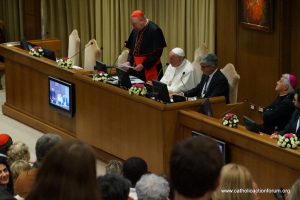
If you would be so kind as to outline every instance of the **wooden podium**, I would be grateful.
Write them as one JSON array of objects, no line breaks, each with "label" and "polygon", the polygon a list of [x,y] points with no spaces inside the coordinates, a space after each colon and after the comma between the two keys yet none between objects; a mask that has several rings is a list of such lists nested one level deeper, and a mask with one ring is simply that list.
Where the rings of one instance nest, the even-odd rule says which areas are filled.
[{"label": "wooden podium", "polygon": [[[59,68],[55,62],[45,58],[38,58],[29,55],[27,51],[21,49],[17,46],[8,46],[3,43],[0,47],[0,54],[5,57],[6,75],[6,101],[3,107],[3,113],[30,126],[43,132],[50,132],[57,133],[67,138],[76,138],[93,146],[98,157],[105,160],[116,158],[124,160],[132,156],[139,156],[145,159],[149,166],[149,170],[156,173],[164,173],[168,172],[168,163],[170,151],[176,142],[182,138],[175,138],[177,118],[179,110],[184,109],[194,109],[199,107],[202,101],[187,102],[170,104],[163,104],[147,98],[134,95],[129,95],[128,91],[115,86],[94,81],[89,77],[77,71]],[[75,97],[76,110],[73,117],[68,117],[54,110],[49,106],[48,76],[51,76],[75,84]],[[211,102],[224,102],[224,98],[214,98]]]},{"label": "wooden podium", "polygon": [[[258,134],[247,130],[243,125],[238,125],[238,128],[231,128],[222,125],[222,121],[221,118],[216,118],[207,116],[192,110],[183,110],[179,112],[178,121],[178,128],[177,137],[184,138],[192,137],[192,131],[199,132],[225,142],[228,148],[227,154],[228,162],[231,162],[241,164],[245,166],[249,169],[260,189],[278,189],[280,188],[289,189],[296,180],[300,178],[300,149],[293,150],[289,149],[282,149],[276,145],[276,140],[271,139],[270,136],[262,133]],[[261,195],[263,199],[273,199],[273,193],[264,193],[259,195]]]}]

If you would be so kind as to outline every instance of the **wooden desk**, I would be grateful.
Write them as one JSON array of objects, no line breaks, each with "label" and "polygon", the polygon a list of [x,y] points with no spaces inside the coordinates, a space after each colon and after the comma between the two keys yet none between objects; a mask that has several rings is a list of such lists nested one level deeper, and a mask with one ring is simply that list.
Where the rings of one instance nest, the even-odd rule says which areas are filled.
[{"label": "wooden desk", "polygon": [[[194,111],[180,111],[178,118],[178,128],[177,137],[182,138],[186,138],[191,137],[191,131],[197,131],[203,133],[226,142],[229,146],[229,156],[230,162],[241,164],[245,166],[249,169],[260,188],[267,188],[274,189],[283,187],[284,188],[290,188],[293,183],[300,177],[300,149],[294,150],[278,148],[275,140],[270,139],[269,135],[261,134],[257,134],[246,130],[244,126],[240,125],[236,129],[223,126],[220,119],[209,117]],[[262,194],[263,199],[273,199],[273,194]]]},{"label": "wooden desk", "polygon": [[[169,155],[172,147],[180,138],[175,137],[178,110],[183,109],[190,109],[199,107],[202,101],[198,100],[193,102],[189,102],[170,104],[164,104],[142,97],[134,95],[129,95],[127,91],[111,85],[93,81],[87,76],[72,70],[58,68],[55,62],[44,58],[38,58],[30,56],[27,52],[17,47],[8,47],[4,45],[0,45],[0,54],[5,57],[6,73],[6,101],[3,107],[3,113],[43,132],[52,132],[57,133],[67,138],[75,138],[92,145],[96,150],[97,156],[105,160],[112,158],[126,159],[131,156],[139,156],[145,159],[149,165],[149,170],[158,173],[168,172]],[[70,118],[59,113],[49,107],[48,100],[48,76],[53,76],[74,84],[75,85],[76,107],[76,111],[74,117]],[[214,98],[211,102],[224,102],[224,98]]]}]

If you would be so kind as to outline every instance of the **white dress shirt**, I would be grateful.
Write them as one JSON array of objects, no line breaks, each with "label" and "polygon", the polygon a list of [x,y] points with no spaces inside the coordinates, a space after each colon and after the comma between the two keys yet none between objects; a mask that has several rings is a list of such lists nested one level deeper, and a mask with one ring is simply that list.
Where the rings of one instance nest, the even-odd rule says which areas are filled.
[{"label": "white dress shirt", "polygon": [[166,84],[167,84],[169,92],[177,93],[182,92],[184,92],[193,88],[198,84],[195,80],[195,71],[191,63],[186,59],[184,59],[180,66],[176,67],[173,67],[170,63],[168,66],[164,74],[164,75],[160,81]]}]

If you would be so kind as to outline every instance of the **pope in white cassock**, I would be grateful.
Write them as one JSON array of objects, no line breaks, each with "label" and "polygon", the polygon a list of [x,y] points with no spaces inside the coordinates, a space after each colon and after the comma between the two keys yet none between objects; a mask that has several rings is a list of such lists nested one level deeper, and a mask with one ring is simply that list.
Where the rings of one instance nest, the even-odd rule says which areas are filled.
[{"label": "pope in white cassock", "polygon": [[199,83],[197,83],[195,78],[196,76],[196,72],[193,67],[191,63],[186,59],[185,58],[185,54],[182,48],[175,48],[170,51],[169,56],[169,61],[170,63],[167,68],[164,75],[160,81],[166,84],[167,84],[169,92],[172,93],[177,93],[184,92],[193,88]]}]

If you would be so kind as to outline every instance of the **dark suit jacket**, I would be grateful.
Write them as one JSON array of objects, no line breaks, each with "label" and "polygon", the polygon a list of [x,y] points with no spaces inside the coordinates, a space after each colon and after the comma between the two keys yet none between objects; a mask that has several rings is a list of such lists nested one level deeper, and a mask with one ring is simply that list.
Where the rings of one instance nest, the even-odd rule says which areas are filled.
[{"label": "dark suit jacket", "polygon": [[275,131],[279,131],[283,130],[288,123],[295,109],[295,107],[292,101],[293,97],[293,95],[286,95],[284,96],[278,96],[274,101],[272,104],[265,108],[265,110],[263,113],[263,120],[264,122],[260,131],[263,132],[270,134]]},{"label": "dark suit jacket", "polygon": [[293,114],[289,122],[286,126],[284,130],[279,133],[282,135],[284,135],[286,133],[295,133],[299,139],[300,135],[300,129],[299,127],[297,133],[296,130],[297,122],[300,116],[300,110],[296,108],[296,109]]},{"label": "dark suit jacket", "polygon": [[[229,103],[229,86],[227,78],[224,75],[220,70],[221,69],[217,69],[217,70],[212,78],[208,87],[206,93],[204,97],[205,98],[220,96],[225,96],[226,102],[227,103]],[[207,76],[203,74],[200,82],[196,87],[190,90],[185,92],[184,95],[187,97],[192,97],[197,96],[198,98],[202,98],[201,95],[202,89],[208,76]]]}]

